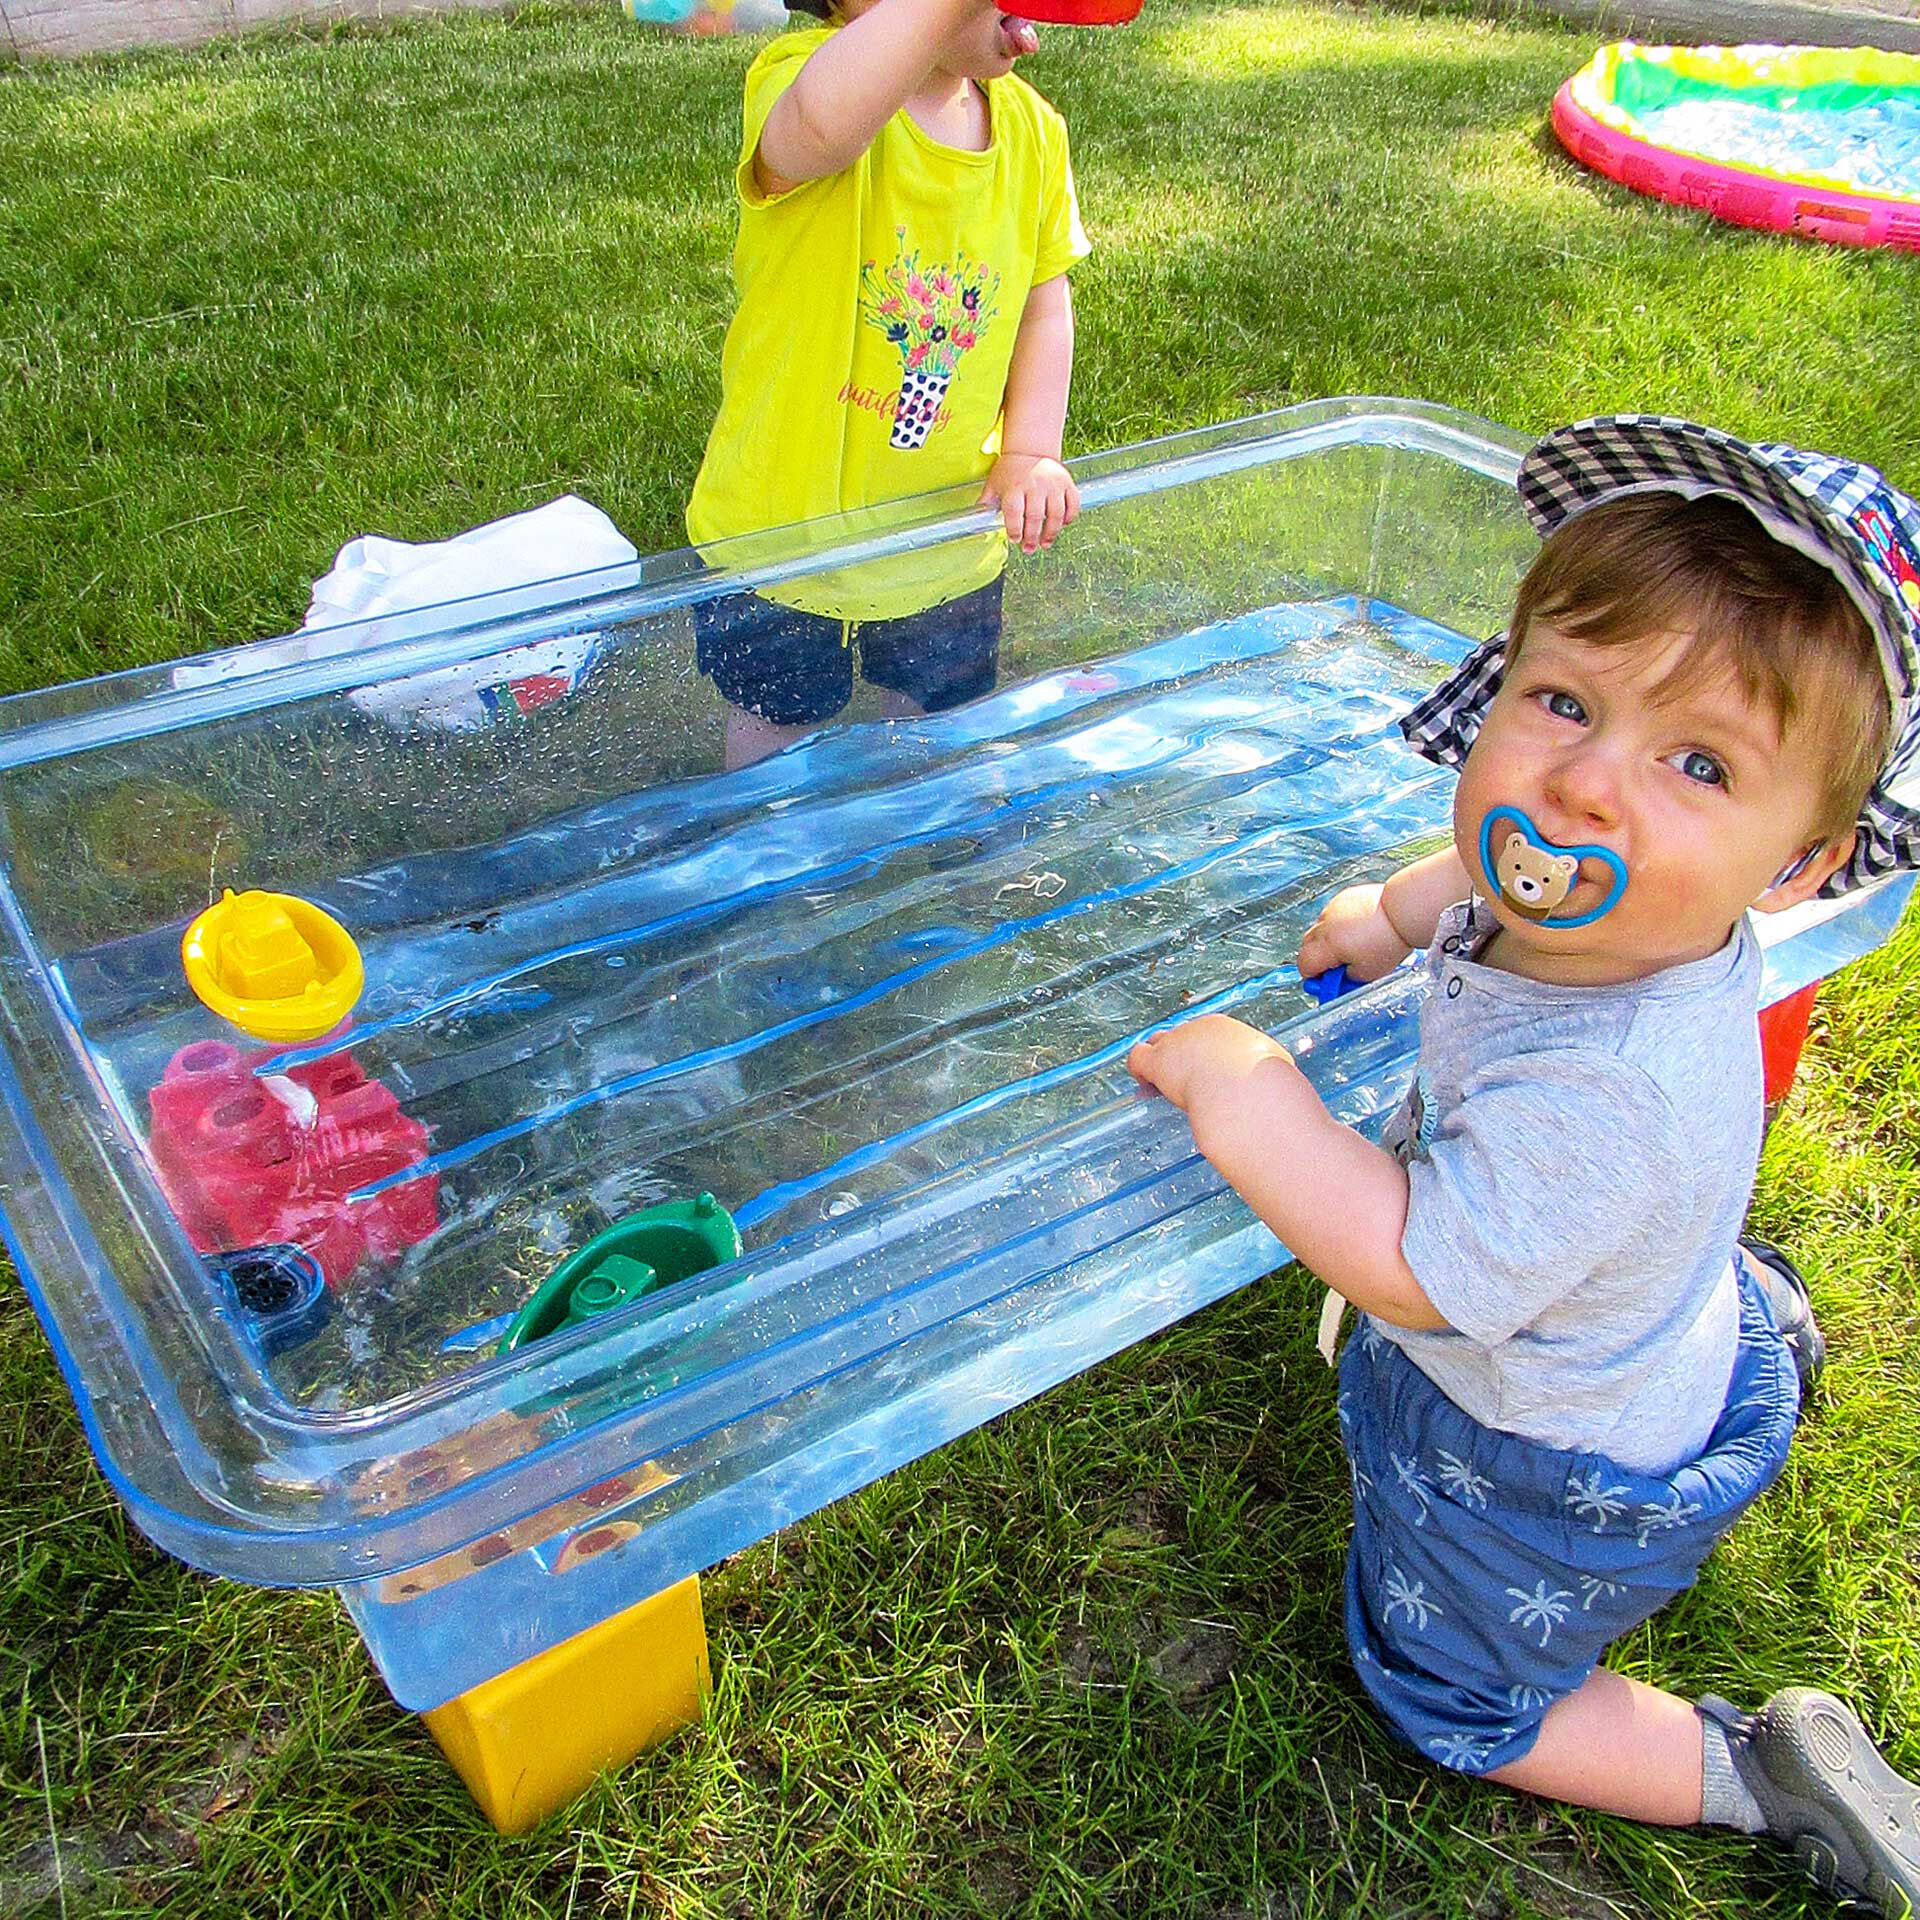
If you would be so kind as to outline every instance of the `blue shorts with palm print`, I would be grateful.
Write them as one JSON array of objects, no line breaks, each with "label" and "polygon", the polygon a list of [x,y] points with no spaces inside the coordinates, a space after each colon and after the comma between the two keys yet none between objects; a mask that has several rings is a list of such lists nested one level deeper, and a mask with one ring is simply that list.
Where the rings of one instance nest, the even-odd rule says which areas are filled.
[{"label": "blue shorts with palm print", "polygon": [[1453,1769],[1482,1774],[1519,1760],[1532,1748],[1547,1708],[1582,1685],[1608,1645],[1692,1584],[1710,1548],[1783,1467],[1798,1408],[1798,1384],[1790,1353],[1741,1254],[1739,1345],[1723,1410],[1701,1457],[1662,1476],[1624,1467],[1603,1455],[1558,1450],[1483,1427],[1466,1415],[1364,1317],[1340,1359],[1338,1409],[1354,1487],[1354,1532],[1346,1570],[1345,1625],[1355,1669],[1372,1701],[1398,1735],[1423,1755]]}]

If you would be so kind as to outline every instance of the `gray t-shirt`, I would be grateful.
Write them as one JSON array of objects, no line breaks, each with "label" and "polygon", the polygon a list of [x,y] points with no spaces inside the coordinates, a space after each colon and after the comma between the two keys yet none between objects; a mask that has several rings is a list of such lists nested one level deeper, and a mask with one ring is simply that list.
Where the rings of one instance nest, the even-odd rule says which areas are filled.
[{"label": "gray t-shirt", "polygon": [[1568,987],[1532,981],[1477,964],[1496,923],[1485,903],[1463,903],[1444,914],[1426,960],[1431,986],[1421,1017],[1417,1080],[1382,1136],[1408,1170],[1411,1203],[1401,1249],[1448,1331],[1413,1332],[1376,1323],[1445,1394],[1479,1423],[1563,1449],[1603,1451],[1628,1467],[1664,1472],[1700,1453],[1722,1408],[1735,1352],[1738,1311],[1731,1256],[1751,1193],[1761,1139],[1763,1085],[1756,1016],[1761,955],[1745,918],[1718,953],[1619,987]]}]

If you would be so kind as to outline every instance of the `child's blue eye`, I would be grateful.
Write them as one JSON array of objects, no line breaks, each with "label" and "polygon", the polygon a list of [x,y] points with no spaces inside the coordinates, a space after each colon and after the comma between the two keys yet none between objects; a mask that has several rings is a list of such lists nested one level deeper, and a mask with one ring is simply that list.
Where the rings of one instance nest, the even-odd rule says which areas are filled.
[{"label": "child's blue eye", "polygon": [[1673,762],[1687,779],[1707,787],[1720,787],[1726,784],[1726,774],[1719,762],[1706,752],[1697,749],[1684,751],[1674,756]]},{"label": "child's blue eye", "polygon": [[1538,696],[1547,710],[1556,717],[1583,725],[1587,718],[1585,709],[1576,697],[1567,692],[1547,689]]}]

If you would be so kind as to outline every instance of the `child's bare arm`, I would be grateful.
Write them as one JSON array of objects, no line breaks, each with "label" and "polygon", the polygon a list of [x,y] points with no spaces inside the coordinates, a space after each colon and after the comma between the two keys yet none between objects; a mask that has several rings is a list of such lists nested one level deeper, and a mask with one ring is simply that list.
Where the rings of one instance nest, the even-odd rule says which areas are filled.
[{"label": "child's bare arm", "polygon": [[982,500],[1001,504],[1007,537],[1029,553],[1051,544],[1062,528],[1078,517],[1078,490],[1060,459],[1073,360],[1074,325],[1069,282],[1062,273],[1033,288],[1024,307],[1011,358],[1005,394],[1001,452],[983,487]]},{"label": "child's bare arm", "polygon": [[988,4],[988,0],[884,0],[843,27],[809,57],[799,74],[770,110],[753,157],[756,181],[763,194],[778,194],[809,180],[840,173],[855,162],[932,68],[942,44],[959,23]]},{"label": "child's bare arm", "polygon": [[1446,1327],[1400,1252],[1409,1199],[1406,1174],[1395,1159],[1334,1119],[1279,1042],[1227,1017],[1210,1014],[1133,1048],[1128,1069],[1185,1111],[1201,1151],[1295,1255],[1331,1287],[1368,1313],[1397,1326],[1422,1330]]},{"label": "child's bare arm", "polygon": [[1410,952],[1430,945],[1441,914],[1450,906],[1468,897],[1472,886],[1457,850],[1450,846],[1400,869],[1383,884],[1346,888],[1329,903],[1302,940],[1297,967],[1304,978],[1342,965],[1359,979],[1373,979],[1391,970]]},{"label": "child's bare arm", "polygon": [[1028,456],[1060,459],[1074,354],[1074,322],[1069,279],[1063,272],[1033,287],[1024,306],[1010,362],[1005,394],[1002,442],[1005,456]]}]

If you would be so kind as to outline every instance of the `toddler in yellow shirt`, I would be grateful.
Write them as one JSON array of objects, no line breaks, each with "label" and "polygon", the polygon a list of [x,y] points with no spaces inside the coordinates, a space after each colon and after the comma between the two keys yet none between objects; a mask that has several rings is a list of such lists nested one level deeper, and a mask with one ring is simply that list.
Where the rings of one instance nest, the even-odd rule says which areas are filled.
[{"label": "toddler in yellow shirt", "polygon": [[[1034,26],[981,0],[836,0],[822,27],[784,35],[760,53],[746,76],[734,274],[739,302],[722,353],[722,400],[686,515],[695,545],[970,482],[1000,507],[1006,537],[1030,552],[1050,544],[1079,508],[1076,488],[1060,457],[1074,344],[1067,267],[1090,251],[1077,210],[1064,120],[1012,67],[1038,44]],[[698,662],[726,701],[725,764],[744,766],[832,718],[851,698],[854,656],[894,716],[939,711],[991,689],[997,672],[1004,541],[953,542],[893,561],[697,607]]]}]

